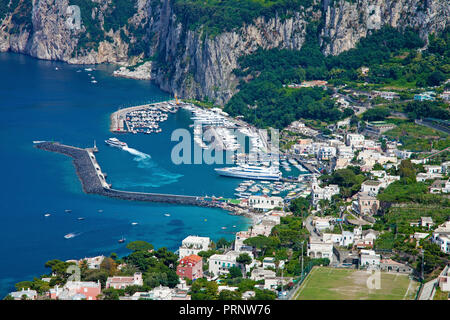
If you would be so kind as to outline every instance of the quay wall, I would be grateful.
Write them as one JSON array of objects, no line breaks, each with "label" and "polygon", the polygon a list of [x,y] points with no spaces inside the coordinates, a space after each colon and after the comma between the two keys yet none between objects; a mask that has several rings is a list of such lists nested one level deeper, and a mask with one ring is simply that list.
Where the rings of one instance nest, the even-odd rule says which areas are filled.
[{"label": "quay wall", "polygon": [[98,175],[98,173],[90,156],[88,150],[62,144],[55,142],[43,142],[35,145],[35,147],[39,149],[63,154],[73,158],[73,162],[78,176],[82,184],[83,190],[86,193],[98,194],[103,196],[125,200],[136,201],[159,202],[186,205],[192,205],[208,207],[215,207],[219,206],[215,202],[204,200],[204,198],[195,196],[179,195],[169,194],[147,193],[117,190],[104,187]]}]

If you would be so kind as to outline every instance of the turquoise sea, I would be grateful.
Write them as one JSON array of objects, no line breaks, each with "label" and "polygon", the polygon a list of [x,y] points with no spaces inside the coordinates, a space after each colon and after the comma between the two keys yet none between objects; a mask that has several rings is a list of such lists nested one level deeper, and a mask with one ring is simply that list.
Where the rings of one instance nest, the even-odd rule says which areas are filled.
[{"label": "turquoise sea", "polygon": [[[2,175],[0,223],[0,298],[14,289],[14,284],[48,272],[43,263],[51,259],[75,259],[114,252],[122,256],[129,251],[117,241],[124,236],[126,241],[145,240],[157,247],[165,246],[174,251],[178,247],[182,239],[188,235],[208,236],[215,240],[221,237],[234,238],[234,232],[247,228],[249,219],[231,215],[219,209],[151,203],[130,202],[84,194],[70,158],[33,148],[33,140],[52,140],[81,147],[91,147],[95,139],[99,150],[97,159],[109,182],[117,189],[196,195],[231,196],[241,180],[217,176],[212,165],[174,165],[169,157],[176,142],[170,142],[172,130],[179,128],[191,129],[189,115],[185,110],[171,115],[161,126],[164,132],[157,134],[115,135],[134,149],[132,153],[106,146],[103,141],[114,135],[109,132],[109,115],[118,108],[171,99],[169,95],[161,91],[149,82],[111,77],[114,66],[100,65],[93,72],[84,71],[88,66],[69,65],[58,62],[42,61],[18,54],[0,53],[0,127]],[[63,236],[71,232],[78,233],[77,237],[67,240]],[[91,75],[99,82],[91,83]],[[134,227],[130,222],[139,222]],[[65,209],[73,210],[66,214]]]}]

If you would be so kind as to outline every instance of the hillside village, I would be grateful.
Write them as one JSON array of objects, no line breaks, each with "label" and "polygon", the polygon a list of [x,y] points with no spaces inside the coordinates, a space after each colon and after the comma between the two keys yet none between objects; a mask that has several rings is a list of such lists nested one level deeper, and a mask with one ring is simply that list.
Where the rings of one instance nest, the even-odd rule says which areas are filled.
[{"label": "hillside village", "polygon": [[[11,292],[5,299],[33,299],[88,300],[106,299],[133,300],[180,300],[217,299],[230,300],[253,299],[290,299],[313,266],[377,270],[392,273],[406,274],[424,284],[416,295],[420,299],[431,299],[435,296],[448,296],[450,280],[448,270],[450,247],[450,213],[449,206],[450,184],[450,170],[449,147],[428,152],[416,152],[404,149],[398,137],[394,139],[388,134],[398,126],[384,121],[368,121],[350,118],[327,127],[327,132],[296,120],[282,132],[282,146],[286,157],[296,159],[310,169],[311,173],[298,176],[298,180],[307,185],[307,191],[288,198],[265,195],[252,195],[248,198],[223,204],[235,214],[244,214],[252,218],[253,224],[248,230],[237,232],[233,241],[218,239],[215,243],[208,237],[190,235],[184,239],[175,253],[163,248],[156,249],[144,241],[131,242],[127,246],[133,253],[121,258],[115,254],[67,261],[51,260],[45,266],[52,269],[48,275],[18,283],[16,292]],[[428,126],[440,131],[447,131],[443,136],[448,140],[448,121],[433,124],[431,119]],[[81,276],[74,281],[71,266],[79,266]],[[301,86],[323,86],[327,84],[310,82]],[[376,93],[390,100],[396,94]]]}]

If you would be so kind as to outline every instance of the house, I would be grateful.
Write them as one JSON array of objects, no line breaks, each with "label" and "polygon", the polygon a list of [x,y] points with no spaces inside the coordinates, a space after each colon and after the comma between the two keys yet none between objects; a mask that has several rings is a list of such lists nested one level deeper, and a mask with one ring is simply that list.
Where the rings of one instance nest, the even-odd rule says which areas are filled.
[{"label": "house", "polygon": [[428,173],[434,174],[439,173],[437,174],[442,173],[442,166],[438,165],[425,165],[423,166],[427,174]]},{"label": "house", "polygon": [[443,177],[443,175],[439,173],[430,173],[432,172],[422,173],[423,172],[416,174],[416,181],[419,182],[423,182],[427,180],[438,179],[444,178]]},{"label": "house", "polygon": [[425,227],[429,229],[434,226],[434,221],[433,223],[432,217],[425,216],[420,218],[420,222],[422,227]]},{"label": "house", "polygon": [[413,272],[413,268],[405,264],[400,263],[395,261],[391,259],[381,259],[380,264],[380,271],[393,272],[409,274]]},{"label": "house", "polygon": [[347,231],[342,231],[342,233],[341,234],[323,233],[323,234],[322,238],[324,242],[331,242],[336,244],[340,246],[347,246],[352,245],[354,240],[354,236],[353,232]]},{"label": "house", "polygon": [[140,273],[135,273],[134,276],[120,276],[108,277],[106,283],[106,288],[123,289],[129,286],[138,285],[136,286],[141,286],[143,285],[143,281],[142,274]]},{"label": "house", "polygon": [[449,193],[450,191],[450,179],[446,180],[435,180],[429,188],[429,192],[432,193]]},{"label": "house", "polygon": [[436,99],[429,93],[421,93],[423,94],[418,94],[414,95],[414,100],[419,101],[433,101]]},{"label": "house", "polygon": [[194,280],[203,277],[203,261],[201,256],[195,255],[190,255],[180,259],[176,272],[179,277],[183,279],[185,277],[191,280]]},{"label": "house", "polygon": [[250,275],[251,280],[258,281],[263,280],[270,277],[275,277],[276,275],[275,271],[261,268],[255,268],[251,273],[251,277]]},{"label": "house", "polygon": [[335,147],[327,146],[323,146],[321,147],[320,147],[317,154],[317,158],[320,160],[329,160],[335,157],[336,155],[336,149]]},{"label": "house", "polygon": [[312,221],[312,225],[319,231],[324,231],[322,230],[330,229],[330,220],[331,219],[323,217],[325,218],[315,216]]},{"label": "house", "polygon": [[36,290],[32,290],[28,288],[26,291],[23,287],[21,291],[13,292],[9,293],[10,296],[15,300],[23,300],[21,299],[25,296],[27,300],[36,300],[37,296],[37,292]]},{"label": "house", "polygon": [[249,204],[250,208],[263,211],[271,210],[278,207],[283,207],[284,205],[283,198],[275,196],[269,196],[265,195],[259,196],[253,195],[249,197]]},{"label": "house", "polygon": [[347,134],[346,139],[346,144],[354,149],[357,148],[362,148],[364,144],[364,140],[365,140],[364,136],[360,134]]},{"label": "house", "polygon": [[[211,276],[216,276],[229,273],[229,268],[234,267],[241,267],[241,265],[235,261],[241,253],[234,251],[228,251],[227,253],[221,254],[215,254],[210,257],[208,261],[209,263],[208,271]],[[254,264],[253,262],[251,265],[246,265],[246,271],[250,269]],[[248,253],[252,259],[254,254]]]},{"label": "house", "polygon": [[432,241],[440,246],[442,252],[446,253],[450,253],[450,221],[447,221],[434,230],[432,237]]},{"label": "house", "polygon": [[439,95],[440,98],[446,101],[450,101],[450,91],[444,91],[443,93]]},{"label": "house", "polygon": [[356,196],[356,200],[352,202],[352,208],[357,214],[362,215],[373,215],[377,213],[380,206],[379,200],[377,198],[373,196],[368,193],[359,192]]},{"label": "house", "polygon": [[283,277],[267,277],[266,279],[265,277],[263,289],[270,290],[275,290],[280,286],[286,286],[292,279],[293,278]]},{"label": "house", "polygon": [[332,196],[338,194],[340,190],[338,185],[331,184],[322,188],[323,187],[320,187],[317,181],[317,177],[314,175],[312,180],[311,187],[311,193],[313,206],[318,204],[320,200],[331,200]]},{"label": "house", "polygon": [[207,251],[209,248],[210,243],[210,239],[209,237],[205,237],[191,236],[191,235],[187,237],[182,241],[182,245],[179,248],[179,257],[182,258],[186,256],[194,254],[197,255],[201,251]]},{"label": "house", "polygon": [[275,258],[273,257],[265,257],[263,260],[263,269],[271,268],[276,269]]},{"label": "house", "polygon": [[57,286],[49,291],[49,295],[50,299],[67,300],[97,300],[97,296],[101,294],[101,285],[99,281],[95,282],[91,281],[68,281],[61,289]]},{"label": "house", "polygon": [[376,195],[378,194],[380,189],[382,188],[383,184],[381,181],[369,180],[362,182],[360,192],[363,193],[370,195]]},{"label": "house", "polygon": [[450,292],[450,265],[447,265],[441,273],[438,278],[439,288],[440,286],[441,291],[446,292]]},{"label": "house", "polygon": [[364,267],[374,266],[378,266],[380,265],[381,257],[378,253],[377,255],[374,250],[368,250],[362,249],[360,253],[360,265]]},{"label": "house", "polygon": [[333,261],[333,243],[331,242],[324,242],[322,239],[310,237],[310,238],[307,251],[307,255],[311,258],[328,258],[330,261],[331,264]]},{"label": "house", "polygon": [[362,228],[360,227],[354,229],[354,237],[356,241],[356,246],[358,249],[365,248],[372,248],[377,237],[379,233],[380,232],[371,229],[367,230],[362,230]]},{"label": "house", "polygon": [[365,127],[366,133],[367,133],[371,135],[380,135],[396,127],[396,125],[382,121],[374,121],[366,124],[366,129]]}]

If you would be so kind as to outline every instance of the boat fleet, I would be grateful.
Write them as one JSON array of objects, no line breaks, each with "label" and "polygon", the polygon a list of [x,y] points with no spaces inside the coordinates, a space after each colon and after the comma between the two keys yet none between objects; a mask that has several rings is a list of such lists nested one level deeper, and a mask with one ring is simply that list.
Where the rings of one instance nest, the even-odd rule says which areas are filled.
[{"label": "boat fleet", "polygon": [[133,133],[133,134],[142,133],[146,134],[163,132],[159,125],[159,123],[166,121],[168,118],[168,112],[172,113],[176,112],[177,108],[169,103],[167,106],[161,104],[157,106],[156,105],[148,107],[138,110],[133,110],[126,114],[125,119],[129,131]]}]

